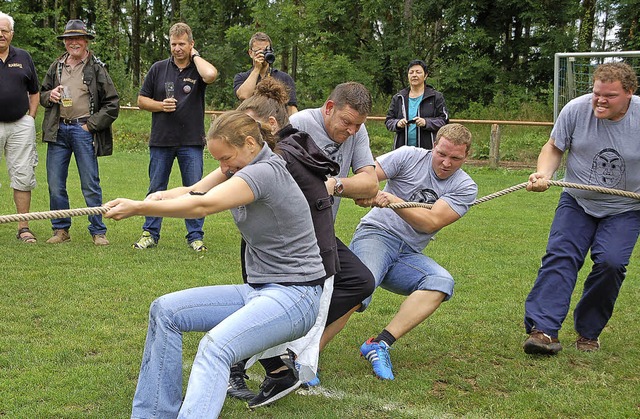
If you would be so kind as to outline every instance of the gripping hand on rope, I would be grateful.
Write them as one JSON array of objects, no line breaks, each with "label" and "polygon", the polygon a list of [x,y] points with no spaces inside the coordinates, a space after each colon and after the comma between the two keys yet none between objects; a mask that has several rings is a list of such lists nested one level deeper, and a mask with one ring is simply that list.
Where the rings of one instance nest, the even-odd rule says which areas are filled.
[{"label": "gripping hand on rope", "polygon": [[537,167],[536,171],[529,176],[529,181],[526,187],[527,191],[541,192],[545,191],[551,186],[548,182],[559,167],[562,160],[563,151],[557,148],[553,139],[549,139],[542,149],[538,158]]},{"label": "gripping hand on rope", "polygon": [[129,199],[119,198],[108,202],[104,205],[108,210],[103,217],[110,218],[116,220],[121,220],[136,215],[140,215],[140,209],[141,201],[136,201]]},{"label": "gripping hand on rope", "polygon": [[383,208],[387,206],[392,202],[392,198],[394,198],[399,202],[404,202],[393,195],[383,191],[378,191],[377,195],[372,198],[363,198],[354,200],[356,204],[362,207],[378,207]]},{"label": "gripping hand on rope", "polygon": [[527,191],[542,192],[546,191],[551,186],[548,182],[550,179],[550,177],[538,172],[534,172],[529,177],[529,181],[526,187]]}]

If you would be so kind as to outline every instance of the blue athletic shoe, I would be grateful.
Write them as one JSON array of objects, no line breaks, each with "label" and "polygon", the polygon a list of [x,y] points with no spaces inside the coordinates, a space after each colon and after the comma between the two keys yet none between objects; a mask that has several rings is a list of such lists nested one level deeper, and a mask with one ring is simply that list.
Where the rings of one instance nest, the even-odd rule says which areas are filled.
[{"label": "blue athletic shoe", "polygon": [[373,365],[373,370],[377,377],[384,380],[393,380],[394,376],[392,370],[392,366],[389,353],[390,348],[384,341],[378,342],[373,342],[373,338],[371,338],[361,345],[360,349],[361,355],[367,359]]},{"label": "blue athletic shoe", "polygon": [[302,387],[306,388],[315,387],[320,385],[320,380],[317,374],[316,375],[312,380],[311,380],[302,384]]}]

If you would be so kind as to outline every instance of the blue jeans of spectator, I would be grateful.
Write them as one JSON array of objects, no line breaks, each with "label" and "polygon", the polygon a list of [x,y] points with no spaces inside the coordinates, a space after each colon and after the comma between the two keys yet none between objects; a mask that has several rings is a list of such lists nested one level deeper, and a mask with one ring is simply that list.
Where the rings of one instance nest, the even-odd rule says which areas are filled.
[{"label": "blue jeans of spectator", "polygon": [[[150,180],[150,185],[148,190],[148,194],[159,191],[167,190],[168,185],[174,161],[177,158],[181,174],[182,182],[182,186],[190,186],[201,180],[203,173],[203,147],[199,146],[193,146],[159,147],[151,146],[150,151],[149,176]],[[198,240],[202,240],[204,235],[203,228],[204,218],[197,219],[185,219],[185,223],[187,231],[186,239],[188,243]],[[160,238],[160,233],[162,221],[162,217],[145,217],[145,222],[142,229],[149,232],[157,242]]]},{"label": "blue jeans of spectator", "polygon": [[546,251],[534,285],[525,302],[525,327],[528,334],[534,328],[556,338],[570,307],[571,296],[575,287],[578,274],[590,249],[593,266],[585,281],[581,298],[574,310],[574,326],[577,333],[589,339],[597,339],[613,313],[614,305],[626,274],[626,268],[640,232],[640,211],[631,211],[616,215],[599,218],[588,215],[568,193],[562,192],[551,227]]},{"label": "blue jeans of spectator", "polygon": [[[370,270],[375,278],[376,286],[398,294],[407,296],[416,291],[421,290],[439,291],[446,295],[445,301],[451,298],[454,288],[454,281],[450,273],[431,258],[414,250],[401,239],[390,233],[380,229],[365,226],[357,228],[350,244],[350,248]],[[362,310],[366,309],[371,300],[372,296],[364,300]]]},{"label": "blue jeans of spectator", "polygon": [[[47,178],[49,187],[50,209],[55,210],[70,209],[67,188],[67,181],[70,162],[72,153],[75,157],[80,180],[82,193],[87,207],[98,207],[102,205],[102,192],[100,184],[98,161],[95,152],[92,134],[84,129],[79,125],[69,125],[61,123],[57,133],[57,142],[48,142],[46,162]],[[107,231],[101,215],[88,215],[89,224],[88,229],[91,235],[103,234]],[[69,229],[71,225],[71,217],[52,219],[52,229]]]},{"label": "blue jeans of spectator", "polygon": [[[297,339],[307,333],[315,322],[318,312],[322,286],[285,286],[274,284],[254,287],[244,285],[223,285],[193,288],[164,295],[151,303],[148,330],[137,388],[133,400],[132,418],[174,418],[178,416],[192,418],[217,418],[225,400],[231,365],[278,344]],[[192,368],[185,398],[181,408],[183,371],[182,350],[182,333],[191,331],[207,332],[201,341]]]}]

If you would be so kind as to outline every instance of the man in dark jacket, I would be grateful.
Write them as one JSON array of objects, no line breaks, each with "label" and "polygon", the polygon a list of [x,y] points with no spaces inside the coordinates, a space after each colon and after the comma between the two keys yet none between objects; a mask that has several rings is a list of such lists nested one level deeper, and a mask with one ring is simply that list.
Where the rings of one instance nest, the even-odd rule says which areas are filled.
[{"label": "man in dark jacket", "polygon": [[[71,20],[67,23],[64,33],[57,38],[64,40],[66,52],[52,63],[42,83],[40,95],[40,103],[45,109],[43,124],[43,141],[47,142],[47,178],[49,186],[50,210],[70,209],[66,185],[70,160],[73,152],[77,163],[83,196],[88,207],[98,207],[102,205],[102,192],[100,184],[97,156],[112,155],[113,147],[113,140],[111,128],[119,113],[119,98],[114,85],[103,63],[89,51],[89,41],[95,37],[88,32],[85,24],[79,20]],[[71,225],[71,218],[52,219],[53,235],[46,243],[55,244],[70,241],[69,229]],[[88,228],[95,245],[108,245],[109,241],[105,238],[106,228],[100,215],[88,216],[90,224]]]}]

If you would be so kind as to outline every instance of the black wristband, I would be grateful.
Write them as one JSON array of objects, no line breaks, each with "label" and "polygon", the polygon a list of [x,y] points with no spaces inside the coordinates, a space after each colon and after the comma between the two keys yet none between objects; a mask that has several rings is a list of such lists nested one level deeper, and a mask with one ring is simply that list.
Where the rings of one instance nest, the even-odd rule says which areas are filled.
[{"label": "black wristband", "polygon": [[189,195],[202,196],[206,194],[205,192],[194,191],[190,191],[189,194]]}]

